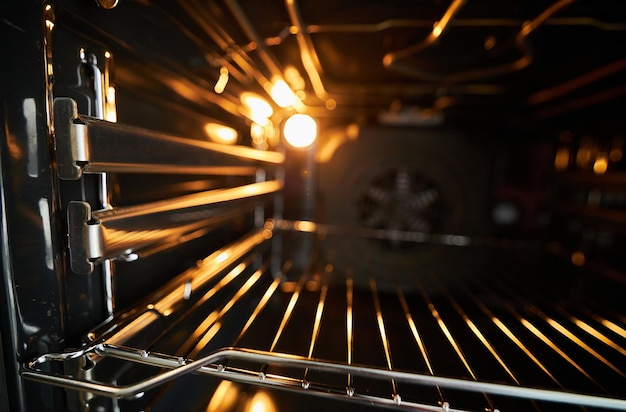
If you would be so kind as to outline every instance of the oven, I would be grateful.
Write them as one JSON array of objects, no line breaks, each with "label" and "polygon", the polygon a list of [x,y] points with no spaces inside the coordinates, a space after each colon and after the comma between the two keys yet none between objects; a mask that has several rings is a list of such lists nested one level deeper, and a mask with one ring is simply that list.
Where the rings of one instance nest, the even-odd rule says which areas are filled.
[{"label": "oven", "polygon": [[43,2],[8,0],[0,4],[2,69],[0,150],[1,248],[0,411],[284,411],[288,410],[581,411],[626,410],[626,258],[626,161],[623,156],[626,109],[626,7],[618,2],[591,1],[341,0],[176,0],[52,0]]}]

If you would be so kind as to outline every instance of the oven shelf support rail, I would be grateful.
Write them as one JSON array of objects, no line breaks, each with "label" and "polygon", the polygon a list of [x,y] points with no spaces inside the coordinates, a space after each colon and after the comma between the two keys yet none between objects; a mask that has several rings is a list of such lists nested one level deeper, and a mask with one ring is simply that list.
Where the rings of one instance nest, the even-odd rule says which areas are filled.
[{"label": "oven shelf support rail", "polygon": [[243,146],[232,146],[169,135],[145,129],[118,124],[78,114],[76,102],[69,98],[56,98],[54,102],[54,119],[58,175],[61,179],[78,180],[84,173],[100,173],[105,172],[232,175],[254,176],[259,168],[271,168],[280,166],[284,160],[284,155],[277,152],[259,150]]},{"label": "oven shelf support rail", "polygon": [[198,236],[217,225],[241,215],[246,211],[251,211],[260,205],[270,203],[282,187],[281,181],[271,181],[259,182],[233,188],[218,189],[140,205],[93,211],[88,203],[75,201],[68,203],[68,224],[71,267],[77,273],[88,274],[93,271],[94,264],[106,259],[116,259],[133,260],[138,257],[137,253],[170,243],[175,244],[182,242],[189,237]]}]

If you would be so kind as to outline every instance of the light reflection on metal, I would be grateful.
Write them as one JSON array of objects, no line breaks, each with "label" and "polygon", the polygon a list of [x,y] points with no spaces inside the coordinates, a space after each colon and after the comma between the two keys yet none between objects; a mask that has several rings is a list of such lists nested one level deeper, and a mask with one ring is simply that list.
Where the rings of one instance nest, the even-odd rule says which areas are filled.
[{"label": "light reflection on metal", "polygon": [[315,232],[317,227],[315,222],[307,221],[297,221],[296,220],[295,225],[296,230],[306,232]]},{"label": "light reflection on metal", "polygon": [[41,198],[38,203],[40,213],[45,245],[45,257],[46,267],[51,270],[54,269],[51,226],[50,213],[48,200],[45,198]]},{"label": "light reflection on metal", "polygon": [[[426,304],[431,314],[436,321],[444,335],[454,350],[467,371],[475,382],[479,380],[470,366],[469,363],[460,346],[441,317],[434,304],[421,284],[416,283],[420,293]],[[495,409],[490,397],[487,393],[482,393],[491,409]]]},{"label": "light reflection on metal", "polygon": [[519,385],[521,384],[513,372],[504,361],[497,351],[477,326],[469,317],[458,302],[450,294],[445,286],[441,282],[437,280],[440,289],[444,294],[455,310],[464,321],[470,329],[483,345],[511,378],[515,383]]},{"label": "light reflection on metal", "polygon": [[609,76],[618,72],[626,69],[626,58],[611,63],[577,77],[573,78],[555,86],[542,90],[531,95],[527,99],[528,104],[540,104],[555,99],[580,88]]},{"label": "light reflection on metal", "polygon": [[580,139],[579,147],[576,154],[576,162],[577,166],[581,169],[588,169],[590,166],[597,152],[597,147],[595,146],[592,137],[586,136]]},{"label": "light reflection on metal", "polygon": [[607,319],[602,318],[596,315],[595,316],[597,320],[599,320],[602,325],[613,332],[619,335],[620,336],[626,336],[626,329],[618,325],[614,322]]},{"label": "light reflection on metal", "polygon": [[[25,365],[20,372],[23,378],[70,389],[75,389],[113,398],[132,398],[145,391],[184,375],[194,372],[210,376],[223,377],[226,372],[229,379],[256,385],[263,384],[278,386],[297,391],[306,391],[313,392],[313,389],[303,389],[300,380],[276,375],[267,374],[265,380],[259,381],[258,375],[245,370],[226,370],[219,366],[230,360],[239,360],[244,362],[269,363],[289,368],[315,368],[336,373],[353,374],[380,380],[394,379],[410,383],[432,386],[437,385],[448,388],[474,392],[508,396],[524,399],[542,400],[580,406],[588,406],[621,410],[625,409],[626,401],[619,399],[573,393],[497,384],[415,374],[368,367],[352,366],[327,361],[311,360],[296,355],[264,352],[247,349],[227,348],[220,350],[195,361],[189,361],[176,357],[150,353],[146,351],[100,343],[83,348],[77,351],[59,354],[46,354]],[[157,375],[128,385],[119,385],[81,380],[45,372],[40,369],[40,365],[53,361],[61,361],[86,355],[90,353],[121,360],[131,363],[147,364],[167,370]],[[393,400],[365,394],[352,393],[354,401],[369,405],[392,407],[397,407]],[[442,406],[435,406],[403,401],[403,406],[417,410],[426,410],[431,411],[442,410]],[[321,389],[315,391],[315,395],[337,399],[337,395]]]},{"label": "light reflection on metal", "polygon": [[[92,211],[90,205],[84,202],[70,202],[68,209],[70,251],[71,266],[78,273],[91,273],[94,265],[104,259],[121,258],[130,252],[139,253],[143,250],[163,245],[176,245],[186,240],[186,236],[204,228],[220,225],[246,212],[251,212],[259,204],[269,202],[277,191],[282,187],[282,183],[275,181],[268,181],[227,189],[217,189],[141,205]],[[225,253],[220,258],[226,259]]]},{"label": "light reflection on metal", "polygon": [[278,341],[291,317],[291,316],[296,305],[305,282],[308,275],[303,274],[298,282],[292,295],[285,311],[279,327],[276,333],[272,343],[270,347],[269,352],[273,352]]},{"label": "light reflection on metal", "polygon": [[506,326],[484,303],[471,293],[468,294],[483,313],[488,316],[491,320],[504,334],[508,338],[536,365],[555,383],[561,388],[563,389],[563,387],[552,374],[548,369],[532,352],[515,334],[511,329]]},{"label": "light reflection on metal", "polygon": [[452,335],[450,331],[438,312],[430,298],[420,284],[419,290],[431,314],[436,321],[444,335],[452,347],[470,375],[472,379],[477,380],[477,378],[469,364],[467,360],[460,347]]},{"label": "light reflection on metal", "polygon": [[[166,311],[167,312],[171,313],[178,304],[184,300],[185,295],[186,285],[180,285],[178,288],[153,303],[154,309],[165,316]],[[214,286],[201,297],[194,305],[197,306],[209,300],[218,292],[241,274],[247,266],[245,263],[241,263],[235,267]],[[203,321],[210,325],[213,323],[215,314],[211,314],[214,316],[209,316]],[[188,346],[188,343],[181,345],[184,347]],[[189,338],[194,340],[194,335]]]},{"label": "light reflection on metal", "polygon": [[582,266],[584,265],[586,260],[585,255],[582,251],[576,251],[571,254],[571,260],[574,265],[578,266]]},{"label": "light reflection on metal", "polygon": [[554,162],[554,167],[556,171],[564,171],[568,168],[570,160],[570,151],[568,146],[562,146],[557,149]]},{"label": "light reflection on metal", "polygon": [[[309,359],[312,358],[316,342],[319,335],[321,322],[324,311],[325,302],[328,290],[328,282],[330,277],[328,272],[324,280],[320,293],[318,304],[316,309],[313,328],[312,330],[311,339],[307,356]],[[309,369],[307,368],[304,373],[303,382],[303,386],[308,386],[309,378]]]},{"label": "light reflection on metal", "polygon": [[593,169],[594,173],[599,174],[603,174],[607,171],[608,167],[608,157],[607,153],[603,152],[602,152],[597,155],[593,165]]},{"label": "light reflection on metal", "polygon": [[246,407],[245,412],[276,412],[277,410],[275,403],[269,395],[263,391],[257,391],[248,402]]},{"label": "light reflection on metal", "polygon": [[237,131],[231,127],[222,124],[216,123],[206,123],[204,127],[205,132],[210,139],[215,142],[225,144],[231,145],[237,143],[239,136]]},{"label": "light reflection on metal", "polygon": [[330,161],[338,148],[343,144],[349,141],[358,139],[360,131],[359,125],[353,123],[348,126],[330,130],[325,132],[325,138],[319,144],[315,154],[317,162],[326,163]]},{"label": "light reflection on metal", "polygon": [[263,125],[255,122],[252,122],[250,130],[250,134],[252,139],[252,144],[255,149],[265,151],[277,145],[277,134],[273,123],[270,119],[266,119]]},{"label": "light reflection on metal", "polygon": [[[167,173],[212,174],[256,174],[256,170],[263,164],[268,167],[282,163],[285,156],[279,153],[256,150],[248,147],[224,145],[165,134],[149,130],[103,121],[86,116],[78,115],[76,102],[67,98],[57,98],[54,102],[55,137],[58,171],[59,176],[63,179],[77,179],[85,172]],[[146,151],[144,147],[150,147],[151,151]]]},{"label": "light reflection on metal", "polygon": [[529,321],[518,314],[515,315],[521,323],[525,327],[541,340],[543,343],[555,352],[565,360],[572,366],[592,382],[604,391],[606,392],[603,387],[576,362],[560,348],[550,339],[544,334],[534,325]]},{"label": "light reflection on metal", "polygon": [[320,73],[320,63],[309,35],[306,31],[300,12],[295,0],[285,0],[285,4],[287,8],[292,25],[291,33],[295,35],[299,47],[302,63],[307,74],[311,82],[314,91],[317,97],[322,101],[326,100],[327,94]]},{"label": "light reflection on metal", "polygon": [[215,85],[214,86],[214,91],[219,94],[223,93],[228,82],[229,78],[229,72],[227,68],[225,67],[221,67],[220,69],[220,73],[217,81]]},{"label": "light reflection on metal", "polygon": [[251,315],[239,334],[237,338],[234,343],[236,346],[245,334],[249,328],[256,319],[260,312],[262,311],[269,301],[278,287],[281,281],[280,277],[276,277],[267,289]]},{"label": "light reflection on metal", "polygon": [[299,148],[306,148],[313,144],[317,137],[317,124],[311,116],[304,114],[296,114],[289,117],[286,121],[283,128],[283,135],[285,139],[292,147]]},{"label": "light reflection on metal", "polygon": [[258,124],[265,125],[266,121],[272,116],[273,110],[270,104],[263,98],[257,94],[250,92],[245,92],[240,95],[240,99],[246,109],[243,114]]},{"label": "light reflection on metal", "polygon": [[613,140],[611,149],[609,153],[609,160],[612,162],[618,162],[622,160],[623,155],[624,141],[624,137],[618,134]]},{"label": "light reflection on metal", "polygon": [[[446,24],[436,24],[429,36],[419,43],[397,51],[386,54],[383,59],[384,66],[390,69],[416,78],[433,81],[454,82],[460,82],[504,74],[521,70],[529,66],[533,60],[533,55],[527,44],[527,37],[546,22],[551,16],[575,1],[576,0],[560,0],[553,4],[532,20],[527,21],[523,24],[515,38],[515,44],[523,56],[514,61],[496,66],[465,71],[443,75],[439,73],[421,70],[416,65],[403,63],[401,61],[420,52],[436,43],[441,37],[448,23],[454,16],[465,1],[461,0],[454,0],[440,21]],[[443,20],[447,16],[447,20]]]},{"label": "light reflection on metal", "polygon": [[391,68],[399,60],[418,53],[436,43],[439,38],[446,29],[449,23],[460,10],[466,1],[467,0],[454,0],[450,5],[440,20],[434,23],[431,33],[422,42],[397,51],[386,54],[383,59],[383,66]]},{"label": "light reflection on metal", "polygon": [[[223,306],[219,312],[215,311],[211,313],[194,332],[188,341],[189,342],[194,340],[197,342],[194,348],[188,353],[187,357],[192,358],[196,357],[198,353],[203,350],[216,334],[212,331],[213,329],[230,309],[253,287],[267,269],[267,265],[262,268],[254,272],[247,280],[237,291],[233,297]],[[183,345],[183,351],[187,352],[186,345]],[[197,306],[201,305],[200,301]]]},{"label": "light reflection on metal", "polygon": [[[346,322],[347,352],[347,364],[348,366],[352,365],[352,360],[354,340],[353,327],[353,287],[352,270],[348,268],[346,282]],[[348,373],[346,390],[348,395],[351,396],[354,394],[354,387],[351,374]]]},{"label": "light reflection on metal", "polygon": [[[612,363],[573,333],[562,323],[557,321],[545,313],[526,298],[522,297],[515,288],[498,281],[499,287],[515,298],[518,302],[522,303],[528,312],[533,314],[545,322],[558,332],[584,350],[605,365],[624,378],[626,378],[626,375],[621,371]],[[585,323],[568,314],[564,308],[558,305],[554,305],[550,302],[546,302],[546,305],[554,307],[556,311],[593,336],[605,343],[611,342]],[[535,297],[540,301],[544,300],[541,296]],[[531,296],[535,294],[534,291],[528,291]]]},{"label": "light reflection on metal", "polygon": [[286,82],[290,85],[293,90],[297,91],[301,91],[305,89],[306,85],[304,80],[297,69],[293,66],[285,66],[284,74],[284,78]]},{"label": "light reflection on metal", "polygon": [[240,392],[235,383],[223,379],[215,390],[206,408],[205,412],[219,412],[233,410],[237,402]]},{"label": "light reflection on metal", "polygon": [[115,123],[117,122],[116,101],[116,89],[112,86],[108,86],[105,97],[105,115],[104,120]]},{"label": "light reflection on metal", "polygon": [[287,83],[282,78],[276,77],[272,79],[271,96],[272,98],[280,107],[285,108],[294,106],[296,104],[297,98],[296,96]]},{"label": "light reflection on metal", "polygon": [[621,371],[613,364],[584,342],[561,324],[558,322],[542,313],[538,313],[539,316],[551,326],[560,333],[582,348],[590,354],[615,372],[622,377],[626,379],[626,375]]},{"label": "light reflection on metal", "polygon": [[562,103],[542,109],[536,111],[535,114],[540,119],[552,118],[561,115],[579,110],[621,97],[622,96],[626,95],[626,85],[622,85],[616,86],[582,97],[567,99]]},{"label": "light reflection on metal", "polygon": [[[370,279],[369,283],[373,299],[374,307],[380,336],[384,352],[388,370],[392,371],[393,369],[390,346],[386,331],[379,297],[376,282],[374,279]],[[396,381],[392,379],[391,381],[392,389],[392,398],[399,404],[401,399],[399,394],[398,394]]]},{"label": "light reflection on metal", "polygon": [[39,154],[37,128],[37,112],[36,103],[34,98],[25,98],[22,105],[23,115],[26,124],[25,127],[25,131],[27,136],[28,156],[28,161],[27,168],[29,177],[36,178],[39,176],[39,164],[38,160]]},{"label": "light reflection on metal", "polygon": [[[420,350],[420,352],[425,363],[431,376],[435,375],[434,369],[432,365],[427,351],[423,341],[418,331],[407,302],[405,297],[401,289],[397,287],[396,292],[408,323],[409,328]],[[437,385],[437,390],[439,394],[440,400],[442,404],[445,403],[445,398],[442,389]]]},{"label": "light reflection on metal", "polygon": [[118,4],[119,0],[96,0],[96,3],[101,7],[105,9],[111,9],[115,8]]}]

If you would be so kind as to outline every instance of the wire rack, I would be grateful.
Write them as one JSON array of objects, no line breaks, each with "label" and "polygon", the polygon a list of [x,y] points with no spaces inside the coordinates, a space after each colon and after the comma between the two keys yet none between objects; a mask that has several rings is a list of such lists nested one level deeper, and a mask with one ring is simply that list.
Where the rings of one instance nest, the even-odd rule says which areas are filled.
[{"label": "wire rack", "polygon": [[[267,252],[278,239],[287,244],[305,233],[315,235],[317,245],[349,241],[351,234],[322,230],[317,226],[284,223],[281,231],[273,224],[209,256],[141,304],[88,334],[88,344],[77,351],[42,356],[23,366],[22,377],[102,397],[138,402],[146,392],[156,393],[156,400],[168,395],[183,378],[199,375],[302,394],[380,407],[437,411],[494,411],[626,409],[626,320],[618,305],[601,298],[607,287],[601,279],[591,278],[593,289],[587,283],[589,276],[556,259],[529,259],[529,254],[516,251],[517,261],[498,250],[479,269],[458,263],[458,281],[432,273],[411,275],[411,287],[392,287],[347,269],[339,272],[333,263],[333,246],[311,250],[312,258],[305,268]],[[487,253],[480,248],[470,253]],[[278,263],[280,272],[270,269]]]}]

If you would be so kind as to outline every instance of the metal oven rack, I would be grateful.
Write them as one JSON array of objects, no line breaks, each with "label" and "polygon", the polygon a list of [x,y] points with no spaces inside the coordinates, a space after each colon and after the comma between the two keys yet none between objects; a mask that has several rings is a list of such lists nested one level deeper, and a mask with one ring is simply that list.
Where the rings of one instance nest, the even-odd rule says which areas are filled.
[{"label": "metal oven rack", "polygon": [[[540,250],[504,252],[487,247],[467,248],[469,254],[493,253],[480,270],[458,264],[458,280],[442,282],[435,274],[414,274],[412,285],[394,288],[349,269],[339,271],[333,264],[333,243],[351,241],[355,236],[377,238],[391,235],[382,231],[351,230],[305,222],[269,221],[260,229],[214,253],[184,273],[142,303],[88,334],[88,343],[79,350],[42,356],[23,366],[22,377],[76,390],[94,397],[116,398],[147,410],[153,404],[141,404],[144,393],[151,392],[159,400],[188,387],[189,379],[200,379],[199,375],[251,385],[353,402],[362,405],[414,410],[447,411],[493,411],[626,409],[626,319],[600,298],[607,280],[593,280],[599,291],[594,301],[592,290],[577,295],[576,290],[586,286],[584,274]],[[311,251],[314,258],[304,270],[287,259],[280,260],[280,273],[270,270],[277,257],[271,253],[272,244],[297,242],[301,236],[314,236],[318,247]],[[404,238],[446,244],[451,238],[404,234]],[[539,265],[525,253],[543,259]]]}]

